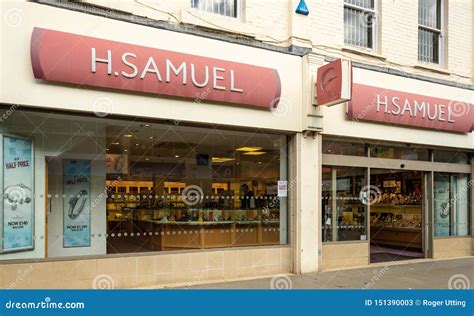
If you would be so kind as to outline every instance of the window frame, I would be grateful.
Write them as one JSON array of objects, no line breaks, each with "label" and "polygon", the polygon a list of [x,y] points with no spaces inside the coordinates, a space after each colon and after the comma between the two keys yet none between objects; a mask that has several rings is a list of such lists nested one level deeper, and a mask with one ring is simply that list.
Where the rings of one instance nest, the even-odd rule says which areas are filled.
[{"label": "window frame", "polygon": [[[372,25],[371,29],[372,35],[372,47],[367,47],[346,43],[346,34],[344,30],[344,45],[348,46],[352,48],[374,52],[378,52],[378,30],[379,18],[377,13],[378,11],[378,0],[373,0],[373,7],[372,9],[359,6],[349,3],[344,0],[343,3],[344,12],[346,8],[356,10],[364,14],[368,13],[372,15]],[[345,20],[343,22],[345,25]]]},{"label": "window frame", "polygon": [[[242,15],[242,9],[243,5],[242,0],[229,0],[233,2],[235,15],[233,16],[227,15],[212,11],[208,11],[195,6],[193,5],[198,1],[196,0],[191,0],[191,5],[190,5],[192,9],[201,11],[202,12],[216,16],[229,18],[234,19],[240,19]],[[225,0],[212,0],[213,2],[216,1],[227,1]]]},{"label": "window frame", "polygon": [[[444,33],[445,23],[445,0],[436,0],[439,7],[439,11],[438,9],[436,13],[440,15],[435,18],[439,19],[439,29],[424,25],[420,23],[419,12],[418,15],[418,19],[417,24],[418,36],[421,29],[423,30],[438,34],[438,61],[436,62],[427,61],[420,59],[421,55],[420,54],[420,50],[419,48],[420,42],[418,39],[418,49],[417,58],[418,62],[429,64],[444,66],[445,39]],[[418,2],[418,11],[420,7],[420,2]]]}]

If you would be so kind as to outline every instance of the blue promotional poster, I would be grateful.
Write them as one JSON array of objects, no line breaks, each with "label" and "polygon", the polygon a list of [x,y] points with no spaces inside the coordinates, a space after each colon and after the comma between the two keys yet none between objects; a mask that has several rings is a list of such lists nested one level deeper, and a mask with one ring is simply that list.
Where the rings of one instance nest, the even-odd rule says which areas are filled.
[{"label": "blue promotional poster", "polygon": [[11,136],[2,136],[3,144],[3,231],[3,241],[2,250],[5,252],[32,249],[34,246],[33,240],[34,218],[33,193],[33,144],[31,140],[23,138],[19,138]]},{"label": "blue promotional poster", "polygon": [[450,177],[440,174],[435,175],[434,190],[434,210],[435,232],[436,236],[449,236],[450,228],[450,216],[449,216],[453,201],[450,196]]},{"label": "blue promotional poster", "polygon": [[91,207],[90,196],[90,177],[91,173],[90,166],[90,161],[86,160],[64,160],[64,243],[64,247],[89,247],[91,243],[91,216],[90,211]]}]

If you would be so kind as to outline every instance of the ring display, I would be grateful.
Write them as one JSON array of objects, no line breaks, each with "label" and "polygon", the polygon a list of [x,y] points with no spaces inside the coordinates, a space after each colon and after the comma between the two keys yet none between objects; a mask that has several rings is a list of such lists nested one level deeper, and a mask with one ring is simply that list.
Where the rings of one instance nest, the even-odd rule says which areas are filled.
[{"label": "ring display", "polygon": [[91,247],[91,217],[92,215],[90,211],[92,207],[91,202],[92,193],[91,182],[91,160],[71,160],[67,159],[63,161],[63,193],[66,198],[63,199],[63,236],[64,234],[63,245],[64,248],[75,247]]},{"label": "ring display", "polygon": [[[76,195],[69,200],[69,202],[68,217],[71,219],[75,219],[83,212],[87,198],[88,194],[86,190],[80,190]],[[80,204],[78,205],[78,200],[81,200]]]}]

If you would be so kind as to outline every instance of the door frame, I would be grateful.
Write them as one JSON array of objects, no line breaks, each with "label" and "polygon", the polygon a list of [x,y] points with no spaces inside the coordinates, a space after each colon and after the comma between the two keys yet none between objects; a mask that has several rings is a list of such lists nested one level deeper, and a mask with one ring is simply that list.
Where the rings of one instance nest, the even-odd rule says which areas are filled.
[{"label": "door frame", "polygon": [[[430,161],[421,161],[370,157],[370,146],[367,144],[367,156],[333,155],[335,154],[322,154],[322,166],[359,167],[363,167],[367,168],[367,185],[370,186],[370,181],[371,169],[383,169],[405,171],[417,171],[422,172],[422,185],[424,185],[423,192],[422,217],[423,223],[422,250],[425,258],[433,258],[434,231],[433,222],[434,224],[433,206],[433,182],[434,172],[455,173],[461,173],[472,174],[472,170],[473,166],[468,164],[458,164],[433,162],[432,151],[430,154]],[[366,224],[367,238],[369,243],[368,256],[368,264],[370,264],[370,202],[367,206],[367,216]]]}]

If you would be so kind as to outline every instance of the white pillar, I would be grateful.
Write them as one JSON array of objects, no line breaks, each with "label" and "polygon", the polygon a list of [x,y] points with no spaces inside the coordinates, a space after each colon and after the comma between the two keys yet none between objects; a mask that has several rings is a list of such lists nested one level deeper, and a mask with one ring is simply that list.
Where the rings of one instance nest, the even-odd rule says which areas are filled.
[{"label": "white pillar", "polygon": [[293,138],[291,146],[293,162],[292,165],[292,181],[297,182],[296,191],[293,195],[291,203],[293,214],[293,230],[294,268],[295,273],[305,273],[318,272],[320,265],[321,234],[320,230],[321,224],[321,161],[321,135],[314,132],[309,132],[305,133],[299,133]]}]

